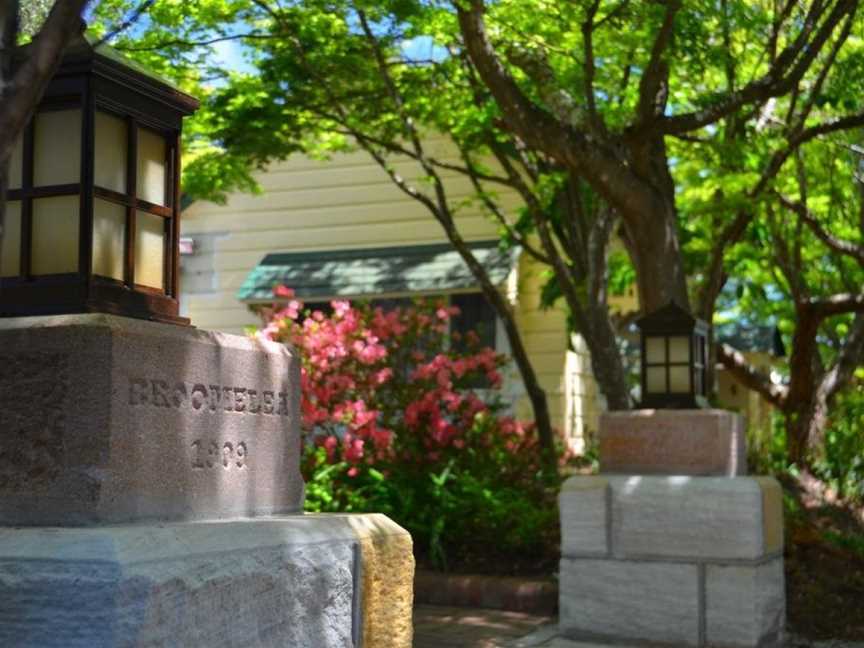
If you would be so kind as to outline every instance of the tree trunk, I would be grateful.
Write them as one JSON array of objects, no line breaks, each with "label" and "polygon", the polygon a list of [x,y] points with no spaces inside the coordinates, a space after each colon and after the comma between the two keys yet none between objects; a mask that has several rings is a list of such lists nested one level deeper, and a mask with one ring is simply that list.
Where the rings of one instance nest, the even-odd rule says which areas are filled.
[{"label": "tree trunk", "polygon": [[599,388],[606,400],[608,410],[628,410],[632,406],[623,363],[620,351],[618,347],[616,333],[609,318],[607,305],[589,304],[587,310],[588,324],[584,336],[590,353],[592,370]]},{"label": "tree trunk", "polygon": [[675,202],[675,186],[668,167],[668,158],[663,138],[653,138],[631,143],[630,153],[633,169],[653,191],[653,199],[638,207],[638,211],[621,211],[629,245],[628,250],[636,272],[641,311],[648,314],[674,301],[681,307],[691,310],[677,224],[677,210]]},{"label": "tree trunk", "polygon": [[481,290],[502,321],[509,341],[512,356],[519,370],[527,394],[532,406],[544,463],[551,474],[557,474],[558,464],[554,430],[552,425],[546,392],[541,386],[535,370],[531,362],[509,305],[498,289],[491,281],[485,269],[477,260],[457,230],[452,218],[444,217],[433,210],[449,240],[480,284]]},{"label": "tree trunk", "polygon": [[[791,460],[798,465],[804,466],[824,452],[826,430],[829,422],[830,407],[835,396],[846,387],[857,369],[864,361],[864,314],[860,313],[856,315],[845,343],[832,367],[819,375],[818,379],[813,379],[809,389],[799,389],[795,398],[790,397],[787,402],[794,405],[791,413],[787,414],[786,424],[787,440],[787,451]],[[811,364],[808,375],[816,376]],[[805,328],[799,317],[799,328]]]},{"label": "tree trunk", "polygon": [[[10,90],[10,84],[12,77],[12,54],[16,44],[18,28],[19,4],[18,0],[0,0],[0,101],[3,101]],[[2,265],[2,243],[5,235],[6,197],[7,192],[9,164],[12,148],[0,146],[0,265]]]},{"label": "tree trunk", "polygon": [[827,399],[818,394],[809,402],[796,407],[786,415],[786,447],[789,461],[800,467],[807,467],[824,447],[825,432],[828,422],[829,404]]}]

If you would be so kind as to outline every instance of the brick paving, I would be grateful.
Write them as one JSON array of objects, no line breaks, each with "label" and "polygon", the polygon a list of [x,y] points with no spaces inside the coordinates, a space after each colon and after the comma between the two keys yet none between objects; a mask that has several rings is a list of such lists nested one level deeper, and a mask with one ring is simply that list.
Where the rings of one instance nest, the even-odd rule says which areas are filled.
[{"label": "brick paving", "polygon": [[414,609],[414,641],[413,648],[499,648],[517,639],[530,634],[542,626],[551,622],[549,617],[516,612],[484,609],[419,605]]},{"label": "brick paving", "polygon": [[[553,620],[549,617],[515,612],[476,608],[417,605],[414,610],[414,639],[413,648],[613,648],[609,646],[567,640],[556,637],[558,629],[551,625]],[[835,640],[813,642],[800,637],[787,635],[783,648],[864,648],[864,642],[851,642]],[[614,648],[637,648],[619,645]]]}]

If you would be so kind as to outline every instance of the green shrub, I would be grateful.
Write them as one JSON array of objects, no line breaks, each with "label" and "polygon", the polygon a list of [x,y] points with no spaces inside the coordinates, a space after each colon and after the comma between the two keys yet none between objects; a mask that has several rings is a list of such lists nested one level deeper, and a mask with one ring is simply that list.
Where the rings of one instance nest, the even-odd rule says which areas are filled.
[{"label": "green shrub", "polygon": [[501,368],[507,360],[468,338],[451,345],[447,323],[454,311],[441,304],[419,302],[410,307],[384,311],[369,304],[332,303],[332,314],[305,311],[289,290],[282,288],[279,294],[289,299],[288,306],[276,312],[259,336],[292,342],[303,353],[302,390],[302,426],[305,440],[302,467],[307,484],[306,509],[315,512],[380,512],[388,515],[412,533],[418,558],[435,568],[503,572],[549,569],[558,561],[558,476],[545,472],[534,425],[522,423],[505,414],[500,399]]}]

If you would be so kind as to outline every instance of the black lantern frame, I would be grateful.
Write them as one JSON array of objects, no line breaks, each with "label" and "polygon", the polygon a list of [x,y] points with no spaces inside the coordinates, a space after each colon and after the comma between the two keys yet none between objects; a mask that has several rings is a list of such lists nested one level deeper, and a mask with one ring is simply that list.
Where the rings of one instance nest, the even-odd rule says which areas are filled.
[{"label": "black lantern frame", "polygon": [[695,317],[673,301],[664,307],[639,319],[636,324],[640,330],[641,370],[641,407],[654,409],[694,409],[708,407],[707,397],[708,325]]},{"label": "black lantern frame", "polygon": [[3,264],[0,268],[0,317],[100,312],[186,325],[189,321],[179,316],[178,290],[179,286],[180,146],[182,119],[196,110],[199,102],[103,45],[95,47],[83,32],[72,42],[22,138],[17,155],[13,156],[7,200],[7,234],[3,243]]}]

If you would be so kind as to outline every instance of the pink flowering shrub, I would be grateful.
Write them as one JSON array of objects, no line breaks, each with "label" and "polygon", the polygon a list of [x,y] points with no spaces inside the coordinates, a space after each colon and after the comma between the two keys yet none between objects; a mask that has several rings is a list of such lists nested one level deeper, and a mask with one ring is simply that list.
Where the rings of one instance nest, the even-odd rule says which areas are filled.
[{"label": "pink flowering shrub", "polygon": [[556,521],[555,476],[544,475],[534,427],[503,414],[499,395],[505,358],[488,348],[480,348],[474,333],[451,339],[448,326],[457,309],[430,300],[387,311],[373,305],[334,301],[329,312],[306,309],[289,288],[278,287],[275,295],[285,301],[267,313],[267,324],[255,334],[262,338],[290,343],[302,352],[302,426],[304,437],[303,473],[307,483],[307,509],[314,511],[379,511],[389,514],[411,531],[421,556],[442,567],[456,554],[467,561],[474,554],[489,555],[489,543],[517,555],[554,554]]}]

